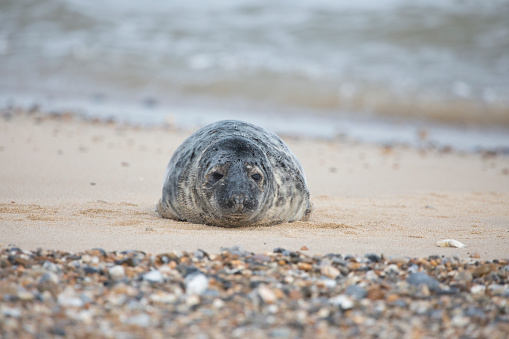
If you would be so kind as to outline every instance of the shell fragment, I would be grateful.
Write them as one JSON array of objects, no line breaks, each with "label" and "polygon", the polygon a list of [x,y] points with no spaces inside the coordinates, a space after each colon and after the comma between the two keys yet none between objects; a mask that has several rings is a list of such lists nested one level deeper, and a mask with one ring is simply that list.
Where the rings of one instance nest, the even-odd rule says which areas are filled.
[{"label": "shell fragment", "polygon": [[466,245],[456,240],[452,239],[445,239],[437,242],[437,246],[440,247],[447,247],[462,248],[466,247]]}]

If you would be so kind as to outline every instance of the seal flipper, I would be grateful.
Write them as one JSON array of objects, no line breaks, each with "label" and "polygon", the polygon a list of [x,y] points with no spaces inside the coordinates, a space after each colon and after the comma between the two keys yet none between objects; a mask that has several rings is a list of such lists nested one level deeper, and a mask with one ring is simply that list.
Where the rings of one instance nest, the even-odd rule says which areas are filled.
[{"label": "seal flipper", "polygon": [[178,220],[176,221],[181,221],[183,220],[170,213],[170,210],[169,205],[165,205],[162,200],[164,199],[160,199],[157,205],[157,212],[163,217],[169,219]]},{"label": "seal flipper", "polygon": [[311,214],[314,209],[314,207],[313,203],[309,200],[308,201],[308,206],[302,218],[301,217],[301,221],[305,221],[309,220]]}]

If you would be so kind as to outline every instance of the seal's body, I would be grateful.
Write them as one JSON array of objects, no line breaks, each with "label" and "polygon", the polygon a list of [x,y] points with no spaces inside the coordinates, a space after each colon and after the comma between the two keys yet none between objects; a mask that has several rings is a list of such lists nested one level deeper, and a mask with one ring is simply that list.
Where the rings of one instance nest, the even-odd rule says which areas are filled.
[{"label": "seal's body", "polygon": [[166,218],[218,226],[233,227],[247,225],[270,225],[304,219],[311,213],[312,208],[302,166],[294,154],[278,136],[260,127],[244,122],[232,120],[227,120],[214,123],[199,130],[192,135],[176,150],[166,168],[161,198],[157,208],[159,214]]}]

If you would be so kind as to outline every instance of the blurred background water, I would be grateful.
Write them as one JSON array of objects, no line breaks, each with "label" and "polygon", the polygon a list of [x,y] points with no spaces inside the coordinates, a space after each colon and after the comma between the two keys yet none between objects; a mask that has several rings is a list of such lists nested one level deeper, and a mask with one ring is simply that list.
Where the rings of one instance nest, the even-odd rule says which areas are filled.
[{"label": "blurred background water", "polygon": [[277,132],[325,137],[339,136],[381,143],[432,144],[466,149],[487,148],[509,148],[509,0],[418,0],[302,1],[211,0],[204,2],[182,1],[90,0],[0,0],[0,107],[36,105],[47,111],[73,111],[89,116],[115,119],[137,124],[158,124],[169,121],[181,127],[198,126],[223,118],[239,118],[263,125]]}]

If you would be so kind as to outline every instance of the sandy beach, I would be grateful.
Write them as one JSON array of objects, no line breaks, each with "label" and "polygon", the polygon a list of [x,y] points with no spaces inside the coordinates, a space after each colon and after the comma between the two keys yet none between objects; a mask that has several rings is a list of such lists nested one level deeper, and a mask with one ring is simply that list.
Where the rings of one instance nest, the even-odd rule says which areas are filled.
[{"label": "sandy beach", "polygon": [[[46,115],[18,113],[0,118],[0,242],[4,247],[12,244],[24,249],[48,248],[69,251],[81,251],[97,247],[107,250],[140,250],[152,253],[203,250],[216,254],[223,247],[238,245],[249,251],[258,253],[269,252],[278,247],[295,251],[307,246],[307,254],[339,253],[360,255],[375,253],[387,256],[425,257],[431,255],[457,256],[464,259],[477,253],[482,259],[509,258],[509,160],[507,156],[485,153],[466,154],[452,151],[420,150],[401,146],[387,147],[334,140],[323,140],[282,136],[300,159],[305,170],[315,209],[310,220],[268,227],[249,227],[230,229],[173,221],[160,218],[154,210],[160,195],[164,170],[174,150],[193,130],[183,131],[165,127],[135,127],[109,123],[86,121],[70,116],[51,117]],[[466,248],[438,248],[435,242],[449,237],[465,244]]]}]

